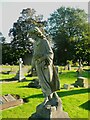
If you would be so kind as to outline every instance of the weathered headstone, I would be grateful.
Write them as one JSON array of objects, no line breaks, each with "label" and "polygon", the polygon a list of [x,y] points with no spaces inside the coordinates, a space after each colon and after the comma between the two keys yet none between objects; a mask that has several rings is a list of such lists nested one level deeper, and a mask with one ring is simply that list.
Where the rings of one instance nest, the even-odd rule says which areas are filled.
[{"label": "weathered headstone", "polygon": [[75,80],[74,86],[75,86],[78,87],[76,86],[88,88],[88,79],[84,77],[79,77],[78,77],[76,82]]},{"label": "weathered headstone", "polygon": [[63,87],[65,89],[73,89],[74,87],[74,85],[68,84],[64,84]]},{"label": "weathered headstone", "polygon": [[19,105],[23,103],[23,99],[19,98],[18,99],[11,95],[12,94],[6,94],[8,95],[0,96],[0,110],[2,110],[15,106]]},{"label": "weathered headstone", "polygon": [[16,79],[20,82],[25,80],[25,78],[22,68],[23,63],[22,65],[23,62],[21,57],[19,60],[19,70],[16,75],[14,79]]},{"label": "weathered headstone", "polygon": [[81,60],[78,60],[78,65],[79,63],[78,68],[76,72],[77,72],[77,77],[81,77],[82,76],[82,72],[83,72]]},{"label": "weathered headstone", "polygon": [[30,77],[37,76],[37,73],[35,68],[33,66],[28,72],[28,76],[27,74],[28,78],[30,75]]},{"label": "weathered headstone", "polygon": [[19,81],[21,81],[25,79],[24,72],[23,74],[22,67],[23,62],[21,57],[19,60]]},{"label": "weathered headstone", "polygon": [[71,70],[71,65],[68,63],[64,68],[64,70]]},{"label": "weathered headstone", "polygon": [[39,88],[37,89],[41,88],[40,84],[38,79],[33,79],[32,82],[31,81],[28,85],[28,87],[33,88]]},{"label": "weathered headstone", "polygon": [[68,70],[71,70],[71,66],[69,62],[67,65]]}]

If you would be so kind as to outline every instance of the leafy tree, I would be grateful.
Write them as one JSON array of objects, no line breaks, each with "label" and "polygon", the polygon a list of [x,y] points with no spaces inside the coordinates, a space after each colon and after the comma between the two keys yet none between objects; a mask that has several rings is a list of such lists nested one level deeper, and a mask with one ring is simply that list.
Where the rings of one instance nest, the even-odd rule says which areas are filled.
[{"label": "leafy tree", "polygon": [[83,63],[84,61],[88,62],[89,65],[90,63],[90,38],[89,33],[90,35],[89,27],[90,25],[88,24],[84,24],[83,26],[84,32],[82,32],[82,36],[79,41],[75,41],[75,59],[77,60],[78,59],[82,61]]},{"label": "leafy tree", "polygon": [[0,33],[0,66],[2,63],[2,46],[3,46],[5,42],[5,38],[1,32]]},{"label": "leafy tree", "polygon": [[[87,27],[87,15],[84,11],[84,10],[72,8],[68,8],[62,7],[53,12],[48,20],[48,22],[47,29],[50,35],[52,35],[52,36],[54,43],[55,59],[55,60],[57,64],[66,63],[67,59],[68,60],[78,61],[76,60],[79,59],[79,58],[84,60],[83,58],[83,54],[85,57],[87,47],[86,47],[88,43],[86,42],[88,38],[88,33],[87,29],[86,29]],[[87,32],[87,34],[86,35],[86,30]]]},{"label": "leafy tree", "polygon": [[44,27],[44,21],[41,20],[43,20],[43,16],[42,15],[38,15],[34,14],[37,12],[33,9],[29,8],[25,9],[23,9],[21,13],[21,16],[18,18],[17,23],[16,21],[13,25],[13,29],[12,27],[9,32],[9,36],[10,36],[12,40],[11,42],[11,46],[15,56],[14,56],[17,60],[19,57],[23,57],[26,53],[32,54],[33,48],[33,43],[31,42],[32,34],[31,29],[36,26],[42,28]]},{"label": "leafy tree", "polygon": [[5,38],[1,32],[0,33],[0,43],[5,43]]},{"label": "leafy tree", "polygon": [[5,63],[12,64],[12,61],[14,61],[12,53],[12,50],[10,46],[10,43],[4,43],[2,46],[2,64],[7,64]]}]

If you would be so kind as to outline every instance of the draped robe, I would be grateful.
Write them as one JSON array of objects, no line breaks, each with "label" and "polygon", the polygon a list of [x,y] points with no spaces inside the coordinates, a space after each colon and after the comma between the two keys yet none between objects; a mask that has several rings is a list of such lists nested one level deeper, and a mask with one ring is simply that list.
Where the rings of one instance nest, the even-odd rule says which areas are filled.
[{"label": "draped robe", "polygon": [[34,48],[33,61],[35,64],[36,69],[39,80],[43,94],[46,98],[47,97],[52,93],[60,89],[59,78],[56,71],[54,66],[53,63],[53,59],[54,55],[48,40],[44,38],[43,39],[39,38],[38,41],[35,42]]}]

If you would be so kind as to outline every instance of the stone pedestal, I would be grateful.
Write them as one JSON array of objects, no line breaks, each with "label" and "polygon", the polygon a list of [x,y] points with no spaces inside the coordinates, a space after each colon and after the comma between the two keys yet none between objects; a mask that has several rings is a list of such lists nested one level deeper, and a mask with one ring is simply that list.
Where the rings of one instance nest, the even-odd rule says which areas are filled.
[{"label": "stone pedestal", "polygon": [[60,98],[56,99],[58,98],[53,98],[50,100],[44,105],[44,103],[41,104],[37,106],[36,111],[35,113],[31,115],[31,118],[30,116],[28,120],[33,120],[31,119],[38,120],[42,119],[47,120],[52,120],[54,118],[58,118],[58,119],[62,118],[60,119],[64,118],[66,120],[70,120],[70,119],[67,112],[64,112],[62,108],[62,103]]}]

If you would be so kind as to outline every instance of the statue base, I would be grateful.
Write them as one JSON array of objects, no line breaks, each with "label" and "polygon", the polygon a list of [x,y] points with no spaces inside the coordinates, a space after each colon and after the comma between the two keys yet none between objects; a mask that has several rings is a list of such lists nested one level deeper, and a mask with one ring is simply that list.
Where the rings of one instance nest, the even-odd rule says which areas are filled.
[{"label": "statue base", "polygon": [[70,119],[67,112],[64,112],[62,108],[62,102],[60,98],[59,97],[57,98],[52,98],[51,100],[47,101],[47,103],[46,104],[42,103],[41,104],[37,106],[36,111],[35,113],[30,116],[28,120],[38,120],[42,119],[47,120],[52,120],[54,118],[60,118],[58,119],[62,118],[60,119],[64,118],[66,120],[70,120]]}]

